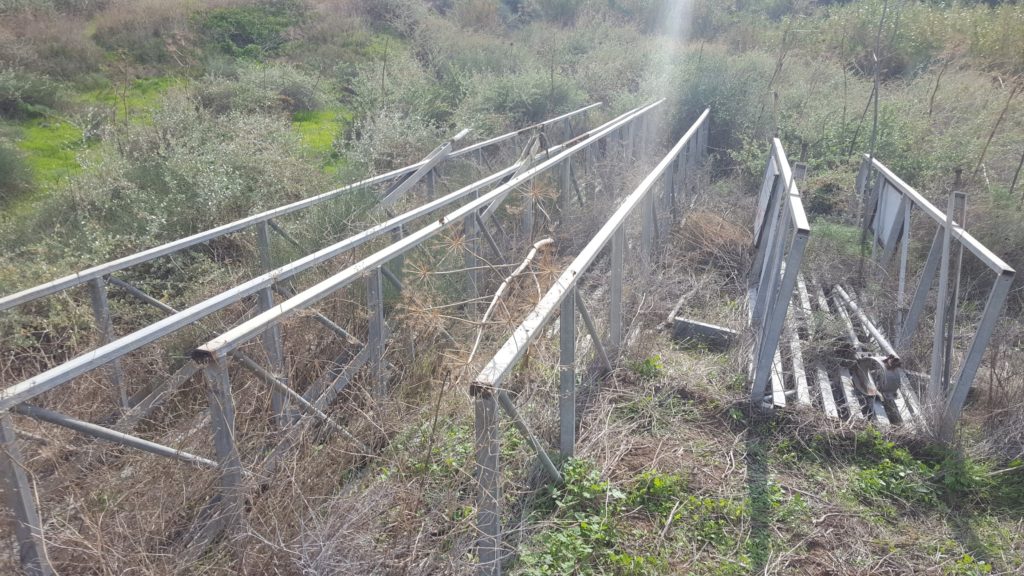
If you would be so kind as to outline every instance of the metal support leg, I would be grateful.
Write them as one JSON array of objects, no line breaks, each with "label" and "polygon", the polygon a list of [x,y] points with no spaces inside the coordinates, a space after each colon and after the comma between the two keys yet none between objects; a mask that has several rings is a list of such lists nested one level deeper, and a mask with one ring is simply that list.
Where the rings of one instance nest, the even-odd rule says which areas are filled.
[{"label": "metal support leg", "polygon": [[943,229],[941,225],[937,230],[921,274],[919,282],[905,320],[896,342],[897,350],[902,353],[909,344],[917,329],[920,318],[923,311],[940,263],[943,243]]},{"label": "metal support leg", "polygon": [[578,290],[574,290],[576,298],[576,305],[587,329],[590,335],[599,359],[609,373],[612,371],[613,367],[607,352],[605,348],[595,323]]},{"label": "metal support leg", "polygon": [[944,344],[947,316],[945,309],[947,303],[949,274],[949,262],[951,249],[954,206],[954,195],[949,196],[945,222],[943,224],[943,238],[939,277],[939,281],[934,321],[933,346],[931,357],[930,378],[928,389],[928,402],[937,407],[940,400],[948,391],[944,385],[948,380],[948,376],[944,370]]},{"label": "metal support leg", "polygon": [[523,195],[523,208],[521,216],[522,220],[521,224],[523,231],[523,235],[527,243],[532,244],[533,240],[534,220],[534,214],[535,210],[534,203],[534,199],[529,194]]},{"label": "metal support leg", "polygon": [[655,217],[654,194],[649,190],[642,200],[642,235],[641,233],[642,258],[645,262],[650,263],[654,262],[655,250],[655,232],[656,228]]},{"label": "metal support leg", "polygon": [[613,354],[617,355],[623,342],[623,315],[622,311],[624,254],[626,247],[625,229],[621,227],[612,235],[612,241],[610,267],[609,335],[610,345],[613,350]]},{"label": "metal support leg", "polygon": [[[436,197],[436,169],[428,172],[425,178],[427,191],[427,196],[429,200],[434,200]],[[481,160],[482,158],[482,150],[481,152]]]},{"label": "metal support leg", "polygon": [[0,474],[7,507],[13,514],[15,534],[19,543],[20,563],[25,573],[31,576],[48,576],[53,574],[46,552],[42,531],[42,525],[35,503],[34,491],[26,473],[22,456],[18,447],[15,429],[10,414],[5,412],[0,417],[0,441],[2,445],[0,456]]},{"label": "metal support leg", "polygon": [[[114,337],[107,296],[106,284],[104,278],[95,278],[89,281],[91,302],[96,325],[103,344],[111,342]],[[118,405],[123,409],[129,408],[127,389],[120,360],[119,358],[106,365],[108,377],[115,388]]]},{"label": "metal support leg", "polygon": [[464,220],[465,251],[464,256],[464,266],[466,269],[466,291],[467,309],[471,311],[476,309],[476,300],[479,295],[479,269],[480,264],[479,253],[479,237],[477,220],[471,217]]},{"label": "metal support leg", "polygon": [[960,372],[956,380],[956,385],[950,396],[945,415],[942,433],[944,437],[949,438],[953,432],[953,428],[961,413],[969,390],[983,358],[984,352],[998,321],[1014,278],[1014,272],[1003,272],[996,278],[995,283],[991,291],[974,339],[961,367]]},{"label": "metal support leg", "polygon": [[477,542],[477,550],[479,562],[477,573],[482,576],[501,576],[501,561],[500,504],[501,500],[499,467],[500,437],[497,403],[493,394],[488,391],[478,391],[475,397],[475,440],[477,487],[477,530],[479,534]]},{"label": "metal support leg", "polygon": [[367,304],[369,311],[369,319],[368,340],[372,393],[375,398],[382,399],[386,393],[386,389],[383,371],[384,337],[384,310],[382,277],[381,268],[377,267],[367,276]]},{"label": "metal support leg", "polygon": [[[286,380],[282,338],[280,324],[274,323],[260,336],[271,372],[280,380]],[[257,224],[256,227],[261,266],[265,272],[272,270],[273,265],[270,248],[269,226],[265,221]],[[291,420],[289,401],[287,397],[275,389],[271,394],[271,407],[279,426],[286,426]],[[263,312],[271,309],[274,305],[274,298],[271,286],[266,286],[258,291],[257,296],[259,310]]]},{"label": "metal support leg", "polygon": [[559,177],[559,216],[561,222],[565,222],[569,212],[570,200],[572,193],[571,160],[571,156],[562,161],[559,165],[558,175]]},{"label": "metal support leg", "polygon": [[[219,485],[219,494],[223,503],[223,514],[214,523],[221,527],[235,526],[240,520],[244,505],[244,492],[241,461],[235,440],[235,412],[226,360],[214,360],[203,369],[208,388],[210,419],[214,435],[214,446],[221,473]],[[214,532],[220,531],[215,528]]]},{"label": "metal support leg", "polygon": [[560,451],[563,458],[569,458],[574,455],[575,441],[575,410],[576,404],[575,383],[576,379],[575,364],[575,342],[576,338],[575,323],[575,298],[576,288],[572,287],[567,292],[561,304],[559,326],[560,355],[559,368],[559,404],[560,426]]}]

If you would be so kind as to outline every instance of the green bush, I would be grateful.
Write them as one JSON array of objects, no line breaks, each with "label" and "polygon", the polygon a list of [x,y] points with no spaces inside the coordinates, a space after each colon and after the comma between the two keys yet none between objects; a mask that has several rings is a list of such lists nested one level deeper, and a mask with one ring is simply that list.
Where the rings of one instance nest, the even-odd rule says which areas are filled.
[{"label": "green bush", "polygon": [[31,189],[32,182],[31,173],[21,154],[12,146],[0,140],[0,204],[8,202]]},{"label": "green bush", "polygon": [[218,116],[198,107],[182,90],[172,90],[152,115],[151,126],[110,128],[82,173],[74,177],[69,186],[52,194],[32,219],[18,224],[22,231],[8,231],[23,241],[31,241],[31,231],[45,231],[50,238],[60,239],[65,253],[55,252],[47,256],[53,260],[67,258],[96,262],[183,236],[327,189],[321,172],[304,157],[300,137],[292,132],[287,118],[276,115],[231,113]]},{"label": "green bush", "polygon": [[291,27],[300,23],[304,14],[304,5],[298,0],[264,0],[254,5],[230,7],[211,10],[196,15],[195,20],[199,31],[210,45],[229,55],[252,58],[261,58],[278,53],[287,40],[285,33]]},{"label": "green bush", "polygon": [[130,61],[149,66],[165,65],[175,62],[175,57],[187,59],[190,55],[188,16],[191,6],[184,3],[159,0],[122,0],[112,3],[95,17],[93,39],[100,47],[123,56]]},{"label": "green bush", "polygon": [[43,76],[12,69],[0,69],[0,116],[20,119],[41,116],[51,112],[61,104],[61,91],[58,84]]},{"label": "green bush", "polygon": [[326,103],[328,83],[286,64],[248,64],[240,67],[232,77],[212,76],[205,78],[196,84],[196,96],[203,107],[218,114],[233,112],[261,112],[282,111],[292,114],[320,109]]}]

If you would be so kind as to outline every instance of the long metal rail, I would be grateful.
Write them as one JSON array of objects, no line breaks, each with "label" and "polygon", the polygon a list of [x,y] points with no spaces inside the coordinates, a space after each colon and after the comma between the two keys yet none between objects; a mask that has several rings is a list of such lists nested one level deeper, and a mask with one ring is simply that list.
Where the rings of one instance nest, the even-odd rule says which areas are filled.
[{"label": "long metal rail", "polygon": [[[505,180],[518,169],[518,163],[504,169],[437,199],[399,215],[348,238],[258,276],[129,334],[114,340],[17,384],[0,390],[0,410],[4,410],[41,394],[87,372],[108,364],[137,349],[196,322],[244,298],[263,291],[300,273],[377,238],[391,233],[412,221],[457,202],[480,190]],[[564,149],[565,143],[551,148],[539,157]],[[614,126],[628,115],[623,115],[603,126]],[[596,133],[599,128],[584,133],[573,141]]]},{"label": "long metal rail", "polygon": [[506,390],[501,387],[532,342],[541,337],[545,326],[559,310],[559,393],[560,451],[564,459],[573,456],[576,437],[576,312],[577,306],[597,350],[603,351],[602,335],[597,333],[590,316],[577,289],[578,282],[606,247],[611,244],[611,297],[609,333],[614,351],[620,349],[622,330],[622,296],[623,254],[627,248],[625,222],[634,214],[641,214],[642,237],[640,257],[645,260],[652,258],[657,237],[656,210],[658,192],[675,202],[676,173],[703,158],[706,148],[709,110],[705,110],[669,152],[620,205],[601,228],[566,268],[543,297],[475,378],[470,391],[474,398],[476,418],[476,451],[478,494],[478,574],[491,576],[500,575],[502,556],[500,513],[501,498],[499,465],[498,405],[502,408],[530,441],[544,467],[556,483],[562,479],[544,450],[516,410]]},{"label": "long metal rail", "polygon": [[[413,173],[430,163],[432,159],[426,159],[415,164],[410,165],[286,205],[275,208],[133,254],[83,270],[73,274],[0,298],[0,311],[74,287],[119,271],[258,224],[311,207],[353,191],[385,183]],[[468,146],[447,154],[447,159],[456,158],[514,138],[518,135],[562,122],[593,109],[602,103],[596,103],[532,126],[508,133]]]}]

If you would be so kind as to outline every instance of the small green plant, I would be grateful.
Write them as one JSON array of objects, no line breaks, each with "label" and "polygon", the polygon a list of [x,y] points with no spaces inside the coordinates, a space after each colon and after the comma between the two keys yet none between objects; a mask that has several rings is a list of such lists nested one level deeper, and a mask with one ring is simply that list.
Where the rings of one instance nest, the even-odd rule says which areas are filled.
[{"label": "small green plant", "polygon": [[988,563],[977,559],[966,553],[959,557],[953,565],[946,568],[944,573],[950,576],[980,576],[992,573],[992,566]]},{"label": "small green plant", "polygon": [[547,528],[531,537],[523,547],[519,556],[519,575],[540,576],[571,574],[604,574],[645,575],[664,574],[668,565],[660,555],[628,549],[622,544],[616,522],[625,502],[643,502],[660,506],[670,491],[675,491],[680,481],[677,477],[662,475],[654,472],[643,475],[638,479],[637,487],[627,495],[602,478],[592,462],[581,459],[568,460],[563,469],[564,484],[553,489],[552,496],[554,518]]},{"label": "small green plant", "polygon": [[669,513],[683,497],[688,488],[687,482],[679,475],[662,473],[655,471],[649,471],[641,474],[637,482],[627,495],[625,502],[628,507],[641,507],[649,512],[663,516]]},{"label": "small green plant", "polygon": [[691,495],[684,499],[673,518],[674,523],[685,537],[700,545],[707,545],[716,549],[722,550],[734,547],[738,538],[740,526],[747,513],[743,505],[725,498],[704,497]]},{"label": "small green plant", "polygon": [[661,356],[656,354],[648,357],[642,360],[631,363],[630,368],[639,376],[645,380],[652,380],[661,376],[664,372],[664,365]]},{"label": "small green plant", "polygon": [[929,481],[931,469],[928,465],[912,459],[895,461],[887,458],[875,465],[858,471],[855,478],[855,488],[859,495],[865,500],[896,499],[908,504],[936,505],[938,500],[935,488]]}]

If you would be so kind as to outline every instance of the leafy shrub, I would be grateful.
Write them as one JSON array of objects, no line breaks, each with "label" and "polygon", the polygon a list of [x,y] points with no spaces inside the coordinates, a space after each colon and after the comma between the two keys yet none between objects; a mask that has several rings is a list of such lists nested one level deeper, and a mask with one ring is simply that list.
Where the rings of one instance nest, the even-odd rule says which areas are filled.
[{"label": "leafy shrub", "polygon": [[44,115],[60,105],[61,101],[59,86],[48,78],[22,71],[10,69],[0,69],[0,115],[12,118],[24,118]]},{"label": "leafy shrub", "polygon": [[102,52],[83,31],[81,21],[56,14],[40,17],[33,14],[0,20],[0,62],[8,62],[21,69],[61,79],[72,79],[98,70],[102,62]]},{"label": "leafy shrub", "polygon": [[392,169],[410,164],[421,159],[444,140],[445,134],[426,118],[386,110],[382,110],[376,114],[358,120],[351,129],[350,138],[336,144],[346,155],[351,163],[362,166],[371,171],[378,172]]},{"label": "leafy shrub", "polygon": [[285,118],[260,114],[239,114],[213,115],[199,107],[181,91],[172,90],[152,116],[152,125],[142,129],[111,129],[84,169],[66,189],[55,192],[37,213],[35,220],[22,223],[27,230],[46,230],[53,238],[60,238],[68,254],[51,254],[51,259],[81,257],[90,261],[106,259],[204,229],[326,189],[321,173],[303,159],[301,142]]},{"label": "leafy shrub", "polygon": [[326,101],[325,83],[291,66],[284,64],[249,64],[241,67],[234,77],[209,77],[198,83],[196,90],[198,99],[204,108],[219,114],[231,112],[268,112],[278,110],[290,113],[307,112],[320,109]]},{"label": "leafy shrub", "polygon": [[229,55],[253,58],[260,58],[277,53],[287,40],[285,32],[300,22],[304,14],[304,5],[298,0],[264,0],[254,5],[229,7],[216,9],[196,15],[197,28],[209,44]]},{"label": "leafy shrub", "polygon": [[12,146],[0,139],[0,203],[7,202],[29,190],[31,186],[31,174],[26,163],[19,152]]},{"label": "leafy shrub", "polygon": [[517,125],[525,125],[539,122],[555,114],[580,107],[586,98],[574,81],[558,72],[532,67],[521,72],[499,76],[477,75],[472,78],[464,106],[465,113],[496,118],[491,124],[498,124],[498,119]]},{"label": "leafy shrub", "polygon": [[94,41],[104,49],[121,54],[135,62],[146,65],[157,65],[171,63],[177,53],[188,54],[192,40],[188,24],[189,4],[156,0],[122,0],[113,2],[95,18]]}]

